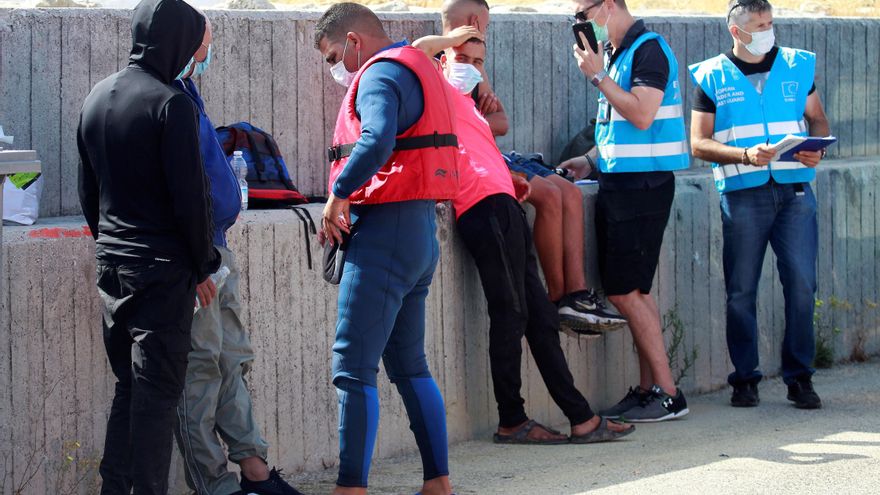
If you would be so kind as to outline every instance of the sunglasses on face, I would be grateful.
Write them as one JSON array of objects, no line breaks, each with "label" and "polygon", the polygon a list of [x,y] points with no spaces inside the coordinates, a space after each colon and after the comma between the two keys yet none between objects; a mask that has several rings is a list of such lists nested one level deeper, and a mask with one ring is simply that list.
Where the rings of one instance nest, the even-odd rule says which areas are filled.
[{"label": "sunglasses on face", "polygon": [[574,19],[578,22],[584,23],[585,22],[589,22],[589,17],[588,19],[587,13],[594,8],[602,4],[605,0],[599,0],[586,8],[582,10],[578,11],[574,14]]}]

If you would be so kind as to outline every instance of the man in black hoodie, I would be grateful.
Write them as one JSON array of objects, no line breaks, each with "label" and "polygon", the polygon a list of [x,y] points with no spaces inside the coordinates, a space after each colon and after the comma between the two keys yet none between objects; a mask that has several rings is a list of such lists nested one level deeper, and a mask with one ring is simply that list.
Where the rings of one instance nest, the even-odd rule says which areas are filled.
[{"label": "man in black hoodie", "polygon": [[196,287],[208,304],[216,291],[208,276],[219,268],[220,258],[212,243],[212,225],[209,189],[200,154],[198,114],[188,96],[171,85],[201,45],[206,24],[203,16],[181,0],[142,0],[133,13],[130,65],[96,85],[84,102],[77,137],[80,156],[79,191],[81,206],[96,242],[97,284],[104,306],[104,341],[110,364],[117,379],[100,471],[103,481],[102,494],[166,494],[175,410],[184,386]]}]

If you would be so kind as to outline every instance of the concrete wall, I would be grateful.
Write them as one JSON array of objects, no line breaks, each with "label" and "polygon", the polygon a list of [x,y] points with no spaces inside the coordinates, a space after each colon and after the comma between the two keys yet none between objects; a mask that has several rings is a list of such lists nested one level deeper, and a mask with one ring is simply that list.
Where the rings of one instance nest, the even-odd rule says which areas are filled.
[{"label": "concrete wall", "polygon": [[[0,491],[8,494],[27,481],[25,494],[66,493],[71,485],[84,492],[94,483],[86,462],[99,454],[113,383],[103,351],[94,278],[93,243],[83,235],[81,220],[69,218],[4,232],[2,277],[8,290],[0,298],[0,386]],[[880,106],[876,91],[880,68],[869,61],[880,46],[880,22],[836,19],[809,20],[781,19],[778,23],[779,42],[819,53],[817,83],[840,141],[831,154],[845,159],[823,166],[815,185],[820,204],[819,297],[827,301],[818,318],[839,360],[859,349],[875,354],[880,348],[878,209],[876,159],[852,159],[879,154],[880,128],[875,117]],[[271,462],[290,471],[330,467],[336,459],[335,394],[328,381],[336,292],[306,267],[302,225],[284,212],[250,212],[230,236],[244,271],[245,318],[259,357],[250,380],[261,422],[272,445]],[[46,177],[43,216],[79,213],[75,188],[77,156],[74,134],[81,102],[94,83],[125,65],[130,43],[128,12],[100,10],[0,10],[0,122],[20,147],[38,150]],[[213,12],[217,59],[199,84],[216,125],[247,119],[276,136],[294,179],[307,194],[323,194],[326,182],[324,152],[342,93],[311,44],[316,15],[285,12]],[[571,33],[565,16],[494,15],[489,34],[489,72],[511,118],[511,134],[499,140],[501,148],[543,152],[553,158],[595,112],[595,95],[571,61]],[[722,386],[729,367],[724,338],[724,292],[720,257],[721,229],[717,195],[706,172],[680,174],[674,212],[667,232],[655,286],[663,315],[674,309],[685,327],[684,353],[696,349],[696,360],[682,383],[688,393]],[[444,249],[429,301],[428,356],[446,398],[452,442],[487,435],[496,421],[488,373],[486,309],[476,272],[453,231],[449,212],[444,209],[438,234]],[[630,336],[625,330],[594,341],[563,338],[576,381],[596,407],[608,405],[639,377]],[[669,39],[681,62],[680,83],[690,93],[684,66],[726,49],[729,40],[719,18],[654,18],[648,23]],[[762,361],[767,372],[778,369],[784,309],[781,288],[772,269],[776,260],[767,256],[759,301]],[[378,455],[387,456],[414,449],[402,405],[385,379],[380,386],[383,406]],[[531,360],[524,363],[524,394],[536,419],[556,423],[563,419],[547,396]],[[383,17],[393,38],[414,38],[439,30],[437,15],[388,14]],[[595,266],[588,262],[589,281],[597,282]],[[594,195],[586,194],[585,208],[592,213]],[[68,453],[78,462],[66,464]]]},{"label": "concrete wall", "polygon": [[[130,47],[130,23],[127,11],[62,9],[40,10],[0,10],[0,123],[8,134],[16,135],[16,146],[38,150],[46,178],[41,213],[45,216],[80,213],[75,187],[77,157],[75,133],[81,102],[94,84],[125,65]],[[209,13],[214,24],[215,60],[200,85],[215,126],[247,120],[275,135],[295,181],[306,194],[325,194],[327,169],[324,158],[342,93],[312,45],[316,13],[216,11]],[[511,119],[511,133],[498,141],[502,150],[540,151],[555,160],[571,137],[596,113],[596,94],[575,66],[571,53],[572,37],[566,15],[501,14],[493,15],[488,34],[489,54],[487,69]],[[880,84],[880,66],[870,62],[880,49],[880,21],[845,19],[778,19],[776,33],[781,44],[814,50],[818,55],[817,85],[829,112],[833,131],[842,141],[830,150],[834,157],[871,156],[880,153],[880,127],[874,117],[880,109],[880,97],[872,90]],[[668,39],[680,62],[679,79],[688,96],[693,88],[685,66],[726,50],[731,42],[721,18],[680,17],[648,19],[649,25]],[[439,30],[438,14],[382,14],[391,37],[413,39]]]},{"label": "concrete wall", "polygon": [[[82,219],[70,217],[33,227],[5,229],[3,277],[10,290],[0,302],[0,391],[0,465],[6,459],[6,479],[0,474],[3,494],[34,472],[25,494],[64,493],[54,485],[70,486],[75,476],[89,473],[86,467],[62,471],[64,442],[80,441],[75,458],[96,458],[100,452],[113,384],[102,345],[91,238],[84,235]],[[337,462],[336,395],[330,383],[330,354],[336,310],[336,289],[323,282],[317,269],[308,270],[302,226],[289,211],[251,212],[231,232],[231,245],[242,269],[243,317],[258,356],[249,380],[259,421],[271,446],[271,462],[289,472],[329,468]],[[848,358],[858,347],[870,354],[880,352],[880,263],[878,182],[880,171],[876,160],[847,160],[824,164],[815,185],[820,207],[819,298],[839,300],[820,309],[821,331],[830,337],[837,360]],[[699,171],[679,175],[673,214],[667,229],[655,286],[662,314],[677,313],[685,330],[681,356],[695,349],[697,358],[681,384],[688,394],[724,386],[729,367],[724,334],[724,293],[721,263],[722,240],[718,198],[707,172]],[[454,231],[449,209],[441,205],[438,234],[443,253],[428,301],[427,350],[432,370],[445,396],[451,442],[488,437],[497,419],[488,370],[488,320],[476,270]],[[615,402],[628,386],[638,382],[637,364],[629,331],[623,330],[592,341],[561,336],[577,384],[596,408]],[[784,317],[782,295],[771,253],[766,259],[759,297],[761,367],[771,375],[778,369]],[[386,457],[415,449],[401,401],[381,371],[379,388],[382,406],[377,456]],[[523,365],[525,396],[531,416],[554,425],[565,420],[550,400],[530,357]],[[596,190],[585,187],[588,240],[594,238],[592,219]],[[594,244],[588,242],[588,281],[597,285]],[[172,474],[178,485],[182,482],[178,464]],[[93,481],[93,472],[80,487],[82,493]],[[316,219],[321,205],[311,206]],[[313,256],[320,251],[310,239]]]}]

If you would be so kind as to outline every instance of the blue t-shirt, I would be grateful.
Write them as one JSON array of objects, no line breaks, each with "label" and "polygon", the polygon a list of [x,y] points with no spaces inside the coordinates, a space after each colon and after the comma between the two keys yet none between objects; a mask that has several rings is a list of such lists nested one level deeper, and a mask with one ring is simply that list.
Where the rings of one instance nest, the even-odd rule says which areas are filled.
[{"label": "blue t-shirt", "polygon": [[[424,109],[424,96],[418,77],[412,70],[397,62],[390,60],[380,60],[371,65],[361,76],[355,103],[355,109],[361,121],[361,135],[345,166],[333,186],[333,194],[340,198],[347,198],[378,172],[391,156],[396,142],[396,136],[406,131],[420,119]],[[405,40],[385,47],[379,53],[386,50],[405,46],[409,43]]]},{"label": "blue t-shirt", "polygon": [[235,222],[240,212],[241,204],[241,192],[238,184],[238,180],[229,163],[217,138],[214,127],[206,113],[204,104],[195,86],[189,78],[184,81],[175,81],[175,84],[191,98],[199,110],[200,128],[200,148],[206,174],[210,182],[214,230],[213,239],[214,244],[226,247],[227,243],[225,233]]}]

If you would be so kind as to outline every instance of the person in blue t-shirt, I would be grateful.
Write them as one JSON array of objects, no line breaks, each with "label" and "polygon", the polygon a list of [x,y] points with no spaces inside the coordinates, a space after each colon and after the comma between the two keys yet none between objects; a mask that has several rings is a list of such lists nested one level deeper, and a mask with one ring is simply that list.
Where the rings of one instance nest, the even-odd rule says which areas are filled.
[{"label": "person in blue t-shirt", "polygon": [[[205,36],[199,49],[173,84],[188,95],[198,110],[200,149],[210,187],[214,223],[213,241],[222,258],[222,265],[231,270],[224,284],[217,289],[216,301],[200,308],[193,317],[191,336],[192,350],[189,354],[184,393],[178,407],[178,426],[176,434],[184,462],[187,484],[199,495],[257,494],[262,495],[295,495],[300,493],[284,481],[275,469],[269,470],[266,462],[268,446],[255,421],[252,402],[244,380],[244,375],[254,362],[254,353],[240,318],[239,272],[234,255],[227,247],[226,232],[237,220],[241,207],[241,192],[237,178],[221,147],[200,95],[191,77],[199,76],[207,69],[212,57],[212,25],[208,21]],[[241,481],[227,469],[227,450],[229,459],[241,467]]]}]

